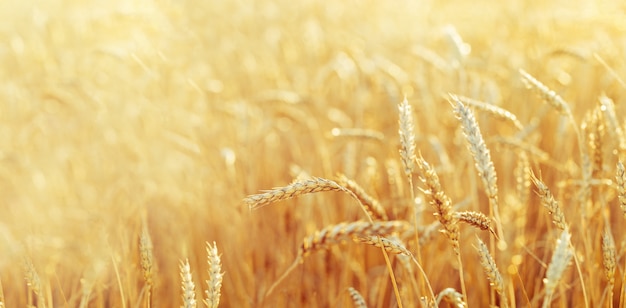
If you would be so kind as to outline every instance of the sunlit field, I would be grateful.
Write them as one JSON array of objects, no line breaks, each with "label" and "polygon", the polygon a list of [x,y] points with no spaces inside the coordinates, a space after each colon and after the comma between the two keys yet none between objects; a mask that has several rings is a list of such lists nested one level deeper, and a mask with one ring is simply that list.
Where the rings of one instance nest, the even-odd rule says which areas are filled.
[{"label": "sunlit field", "polygon": [[626,163],[626,6],[620,1],[285,1],[78,1],[9,1],[0,2],[0,307],[578,307],[624,307],[626,300],[626,177],[622,163]]}]

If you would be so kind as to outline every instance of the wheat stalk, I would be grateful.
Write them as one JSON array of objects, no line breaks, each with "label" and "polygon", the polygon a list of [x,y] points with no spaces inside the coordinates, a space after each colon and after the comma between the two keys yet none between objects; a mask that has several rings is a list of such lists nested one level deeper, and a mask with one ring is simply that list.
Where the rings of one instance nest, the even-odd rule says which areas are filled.
[{"label": "wheat stalk", "polygon": [[559,282],[573,255],[573,251],[571,249],[569,244],[571,236],[568,230],[564,229],[562,232],[560,237],[557,241],[556,248],[547,270],[546,277],[544,280],[545,286],[545,295],[542,307],[549,307],[554,291]]},{"label": "wheat stalk", "polygon": [[195,297],[195,285],[192,276],[188,259],[180,262],[180,270],[181,280],[182,296],[183,306],[180,308],[196,308],[197,304]]},{"label": "wheat stalk", "polygon": [[207,288],[205,292],[206,297],[204,301],[205,305],[210,308],[217,308],[219,305],[221,294],[222,281],[225,273],[221,271],[221,258],[219,253],[215,241],[212,245],[207,242],[206,245],[208,265],[209,265],[209,278],[210,279],[206,280]]}]

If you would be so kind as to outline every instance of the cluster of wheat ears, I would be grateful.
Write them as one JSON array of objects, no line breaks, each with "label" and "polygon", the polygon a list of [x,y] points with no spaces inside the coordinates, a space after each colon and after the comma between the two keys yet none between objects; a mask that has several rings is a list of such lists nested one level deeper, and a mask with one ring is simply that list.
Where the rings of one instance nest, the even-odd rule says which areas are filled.
[{"label": "cluster of wheat ears", "polygon": [[0,231],[0,308],[14,307],[488,307],[626,307],[626,20],[622,1],[552,0],[548,1],[308,0],[195,1],[188,0],[26,1],[0,1]]},{"label": "cluster of wheat ears", "polygon": [[[445,301],[457,307],[465,307],[468,290],[464,281],[464,272],[461,252],[460,225],[466,224],[488,232],[489,246],[477,237],[474,244],[486,277],[499,299],[491,298],[491,303],[504,307],[510,307],[509,297],[515,298],[516,291],[507,286],[492,255],[507,248],[506,231],[500,220],[496,170],[471,107],[507,121],[522,132],[524,128],[514,114],[500,107],[450,93],[449,101],[461,127],[478,176],[481,180],[489,205],[489,214],[476,211],[457,211],[443,189],[435,168],[416,152],[412,107],[405,98],[398,106],[399,120],[400,158],[415,210],[407,217],[390,220],[385,208],[357,183],[340,173],[335,180],[312,177],[297,179],[287,186],[274,188],[263,193],[249,196],[243,200],[252,211],[277,202],[312,193],[331,191],[343,192],[352,197],[363,212],[363,220],[342,222],[316,231],[303,240],[294,264],[269,288],[264,296],[268,296],[293,269],[311,253],[349,240],[381,248],[389,273],[397,306],[402,307],[402,298],[389,256],[396,255],[404,270],[412,274],[409,288],[424,306],[435,307]],[[626,149],[620,146],[626,141],[614,110],[614,104],[608,97],[602,97],[599,104],[583,127],[590,133],[583,135],[576,129],[581,155],[581,178],[578,182],[577,199],[582,207],[592,206],[591,187],[597,185],[608,185],[617,196],[619,206],[626,217],[626,176],[621,159],[615,167],[615,182],[593,178],[602,168],[602,146],[599,142],[600,131],[608,127],[620,145],[617,150],[622,158]],[[553,254],[545,272],[542,307],[549,307],[560,280],[573,258],[580,277],[584,281],[571,239],[571,232],[560,205],[544,182],[536,177],[529,165],[530,160],[535,159],[532,146],[521,145],[516,150],[521,168],[515,173],[520,195],[529,189],[530,182],[534,183],[537,194],[559,233],[553,244]],[[440,231],[452,245],[451,253],[456,256],[461,290],[446,288],[435,293],[421,265],[423,259],[420,247],[435,229]],[[602,251],[602,262],[607,284],[606,297],[613,299],[616,263],[616,250],[612,234],[608,225],[597,248]],[[520,70],[522,81],[558,112],[573,121],[573,117],[567,103],[558,95],[527,72]],[[421,201],[414,196],[413,176],[418,176],[421,183],[420,190],[431,206],[437,221],[429,226],[420,225]],[[356,307],[367,307],[361,294],[352,286],[348,290]],[[585,303],[588,303],[585,285],[580,283]],[[619,299],[621,308],[625,289],[621,288]],[[362,137],[368,138],[372,133],[362,130]],[[511,140],[518,145],[520,140]],[[354,130],[350,135],[358,135]],[[589,154],[586,145],[592,150]]]}]

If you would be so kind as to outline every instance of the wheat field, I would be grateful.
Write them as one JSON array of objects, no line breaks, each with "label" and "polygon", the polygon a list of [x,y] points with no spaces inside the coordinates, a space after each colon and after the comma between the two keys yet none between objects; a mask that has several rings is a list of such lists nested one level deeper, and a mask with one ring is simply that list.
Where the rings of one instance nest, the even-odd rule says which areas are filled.
[{"label": "wheat field", "polygon": [[626,6],[620,1],[370,1],[289,1],[9,0],[0,4],[0,307],[596,307],[626,306],[626,176],[622,163],[626,163]]}]

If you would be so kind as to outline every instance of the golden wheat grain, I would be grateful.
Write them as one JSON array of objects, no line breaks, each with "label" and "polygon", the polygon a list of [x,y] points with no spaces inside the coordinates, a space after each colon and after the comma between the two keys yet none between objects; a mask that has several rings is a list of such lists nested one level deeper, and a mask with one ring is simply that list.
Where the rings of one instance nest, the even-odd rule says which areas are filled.
[{"label": "golden wheat grain", "polygon": [[185,261],[181,261],[180,266],[181,283],[182,295],[183,306],[180,308],[196,308],[197,304],[195,296],[195,286],[191,272],[189,262],[187,258]]},{"label": "golden wheat grain", "polygon": [[447,288],[443,290],[437,295],[436,301],[437,307],[441,307],[441,301],[445,301],[450,304],[454,307],[461,308],[466,307],[467,305],[463,300],[463,295],[458,292],[453,288]]},{"label": "golden wheat grain", "polygon": [[573,256],[573,252],[571,249],[569,244],[571,236],[567,229],[564,228],[556,244],[556,248],[547,270],[546,277],[544,280],[545,288],[545,294],[542,307],[549,307],[554,291],[565,270],[569,264]]},{"label": "golden wheat grain", "polygon": [[554,223],[559,229],[563,230],[567,230],[567,224],[562,210],[558,203],[554,198],[548,187],[531,172],[531,178],[537,189],[536,193],[540,198],[543,205],[548,211],[551,216]]},{"label": "golden wheat grain", "polygon": [[345,191],[345,188],[333,181],[326,179],[316,177],[310,179],[298,180],[286,186],[274,188],[261,194],[251,195],[245,198],[244,202],[248,205],[250,209],[257,209],[275,202],[286,200],[295,197],[306,194],[327,191]]},{"label": "golden wheat grain", "polygon": [[328,248],[331,245],[338,244],[344,241],[360,237],[377,236],[384,236],[409,229],[408,223],[401,221],[377,221],[372,223],[361,221],[355,222],[346,222],[328,226],[322,229],[317,231],[312,235],[305,238],[298,253],[302,256],[306,256],[314,251]]},{"label": "golden wheat grain", "polygon": [[620,160],[617,164],[616,173],[616,188],[617,186],[619,204],[624,216],[626,217],[626,172],[623,164]]},{"label": "golden wheat grain", "polygon": [[365,300],[361,294],[355,289],[352,287],[348,287],[348,291],[353,302],[355,308],[367,308],[367,304]]},{"label": "golden wheat grain", "polygon": [[524,127],[514,114],[507,110],[503,108],[484,102],[455,94],[451,94],[463,103],[481,110],[486,112],[500,119],[511,122],[517,129],[521,131]]},{"label": "golden wheat grain", "polygon": [[477,237],[478,247],[476,247],[479,254],[481,262],[482,267],[495,291],[501,296],[501,306],[504,307],[508,306],[508,303],[504,287],[504,282],[495,262],[490,253],[488,248],[484,242]]},{"label": "golden wheat grain", "polygon": [[343,175],[339,173],[337,183],[343,187],[350,191],[354,194],[368,214],[375,220],[387,220],[388,216],[379,201],[367,194],[362,187],[352,180]]},{"label": "golden wheat grain", "polygon": [[498,237],[492,227],[491,219],[482,213],[473,211],[463,211],[461,212],[454,212],[454,216],[455,215],[459,222],[463,222],[482,230],[486,231],[487,230],[495,236]]},{"label": "golden wheat grain", "polygon": [[414,169],[414,165],[413,161],[415,156],[415,150],[416,146],[415,141],[412,109],[406,98],[398,105],[399,111],[399,132],[401,143],[400,154],[403,165],[405,169],[405,175],[410,178]]},{"label": "golden wheat grain", "polygon": [[372,140],[381,142],[384,141],[384,135],[382,132],[370,129],[354,128],[333,128],[331,131],[331,135],[334,137],[357,138],[360,138],[368,140]]},{"label": "golden wheat grain", "polygon": [[[37,307],[41,307],[45,308],[46,306],[45,298],[41,280],[35,268],[35,267],[30,258],[24,258],[24,270],[26,282],[28,287],[30,291],[35,294],[37,301]],[[29,305],[34,306],[30,301],[31,297],[29,293],[28,299],[29,297]]]},{"label": "golden wheat grain", "polygon": [[428,164],[420,155],[415,161],[420,172],[420,178],[425,187],[423,190],[424,194],[429,198],[431,204],[436,211],[435,216],[444,228],[444,233],[452,243],[455,253],[459,253],[459,229],[457,221],[458,221],[451,206],[451,201],[442,189],[440,183],[439,178],[433,167]]},{"label": "golden wheat grain", "polygon": [[154,272],[153,250],[152,241],[149,234],[148,230],[145,224],[144,224],[139,240],[139,244],[140,260],[142,268],[143,276],[146,283],[146,289],[148,301],[148,307],[152,307],[153,288],[154,288],[153,278]]},{"label": "golden wheat grain", "polygon": [[205,305],[210,308],[217,308],[220,302],[221,294],[222,281],[225,273],[221,271],[221,258],[219,253],[215,241],[212,245],[207,242],[206,245],[208,265],[209,265],[209,278],[210,279],[206,280],[207,288],[205,291],[206,298],[204,300]]}]

